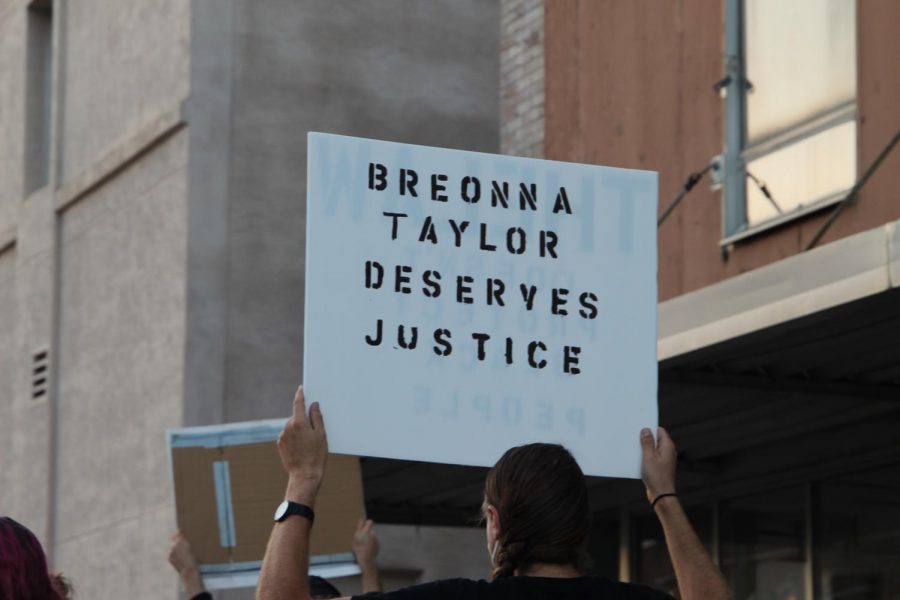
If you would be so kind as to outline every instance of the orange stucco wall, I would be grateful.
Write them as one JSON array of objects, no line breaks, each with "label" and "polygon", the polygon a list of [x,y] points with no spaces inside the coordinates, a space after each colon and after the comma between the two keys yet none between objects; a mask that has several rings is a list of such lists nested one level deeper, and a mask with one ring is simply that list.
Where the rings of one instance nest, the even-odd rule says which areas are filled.
[{"label": "orange stucco wall", "polygon": [[[549,0],[545,2],[545,107],[546,115],[545,154],[547,158],[660,171],[660,207],[676,194],[689,173],[702,167],[723,148],[724,103],[711,87],[723,76],[723,1],[709,0]],[[722,213],[720,192],[711,192],[707,180],[697,186],[659,230],[659,293],[662,301],[800,252],[828,213],[814,215],[736,245],[726,260],[720,249]],[[900,3],[895,0],[861,0],[858,4],[858,44],[859,170],[860,174],[900,127],[900,17]],[[820,244],[900,219],[900,147],[896,149],[863,191],[858,202],[846,210]]]}]

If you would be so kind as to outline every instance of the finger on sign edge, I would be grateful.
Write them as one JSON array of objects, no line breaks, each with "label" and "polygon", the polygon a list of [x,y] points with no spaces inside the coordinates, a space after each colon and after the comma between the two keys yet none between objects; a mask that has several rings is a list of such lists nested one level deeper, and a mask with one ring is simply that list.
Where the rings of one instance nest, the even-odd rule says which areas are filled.
[{"label": "finger on sign edge", "polygon": [[655,446],[655,442],[651,430],[648,428],[643,428],[640,433],[640,444],[644,450],[652,450]]},{"label": "finger on sign edge", "polygon": [[312,402],[310,409],[310,421],[314,430],[320,431],[324,431],[324,419],[321,410],[320,404],[317,402]]},{"label": "finger on sign edge", "polygon": [[305,421],[306,417],[305,396],[304,397],[303,385],[301,384],[296,391],[293,403],[293,417],[297,423],[301,423]]}]

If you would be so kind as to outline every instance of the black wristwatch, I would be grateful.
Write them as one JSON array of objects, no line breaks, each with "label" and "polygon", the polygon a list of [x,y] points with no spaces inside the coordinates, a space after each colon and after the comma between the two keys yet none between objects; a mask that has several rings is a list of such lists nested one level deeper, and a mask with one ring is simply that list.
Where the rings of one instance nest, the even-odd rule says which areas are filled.
[{"label": "black wristwatch", "polygon": [[308,518],[311,524],[314,522],[315,514],[311,508],[305,505],[287,500],[284,500],[277,508],[274,515],[274,520],[277,522],[283,522],[288,516],[297,515]]}]

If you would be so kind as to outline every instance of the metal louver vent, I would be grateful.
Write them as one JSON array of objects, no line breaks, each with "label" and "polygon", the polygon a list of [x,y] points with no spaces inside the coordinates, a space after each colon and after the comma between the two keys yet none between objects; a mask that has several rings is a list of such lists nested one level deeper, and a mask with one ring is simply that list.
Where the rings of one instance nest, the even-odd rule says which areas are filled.
[{"label": "metal louver vent", "polygon": [[48,388],[49,374],[49,355],[47,350],[41,350],[34,353],[32,357],[32,398],[35,399],[46,397]]}]

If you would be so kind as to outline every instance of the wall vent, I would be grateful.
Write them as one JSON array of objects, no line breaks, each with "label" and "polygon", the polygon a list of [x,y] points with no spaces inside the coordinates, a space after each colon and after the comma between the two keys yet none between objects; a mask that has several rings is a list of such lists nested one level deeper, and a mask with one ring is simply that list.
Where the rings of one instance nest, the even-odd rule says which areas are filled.
[{"label": "wall vent", "polygon": [[34,353],[32,357],[32,370],[31,387],[32,399],[38,399],[46,397],[49,387],[49,354],[47,350],[41,350]]}]

